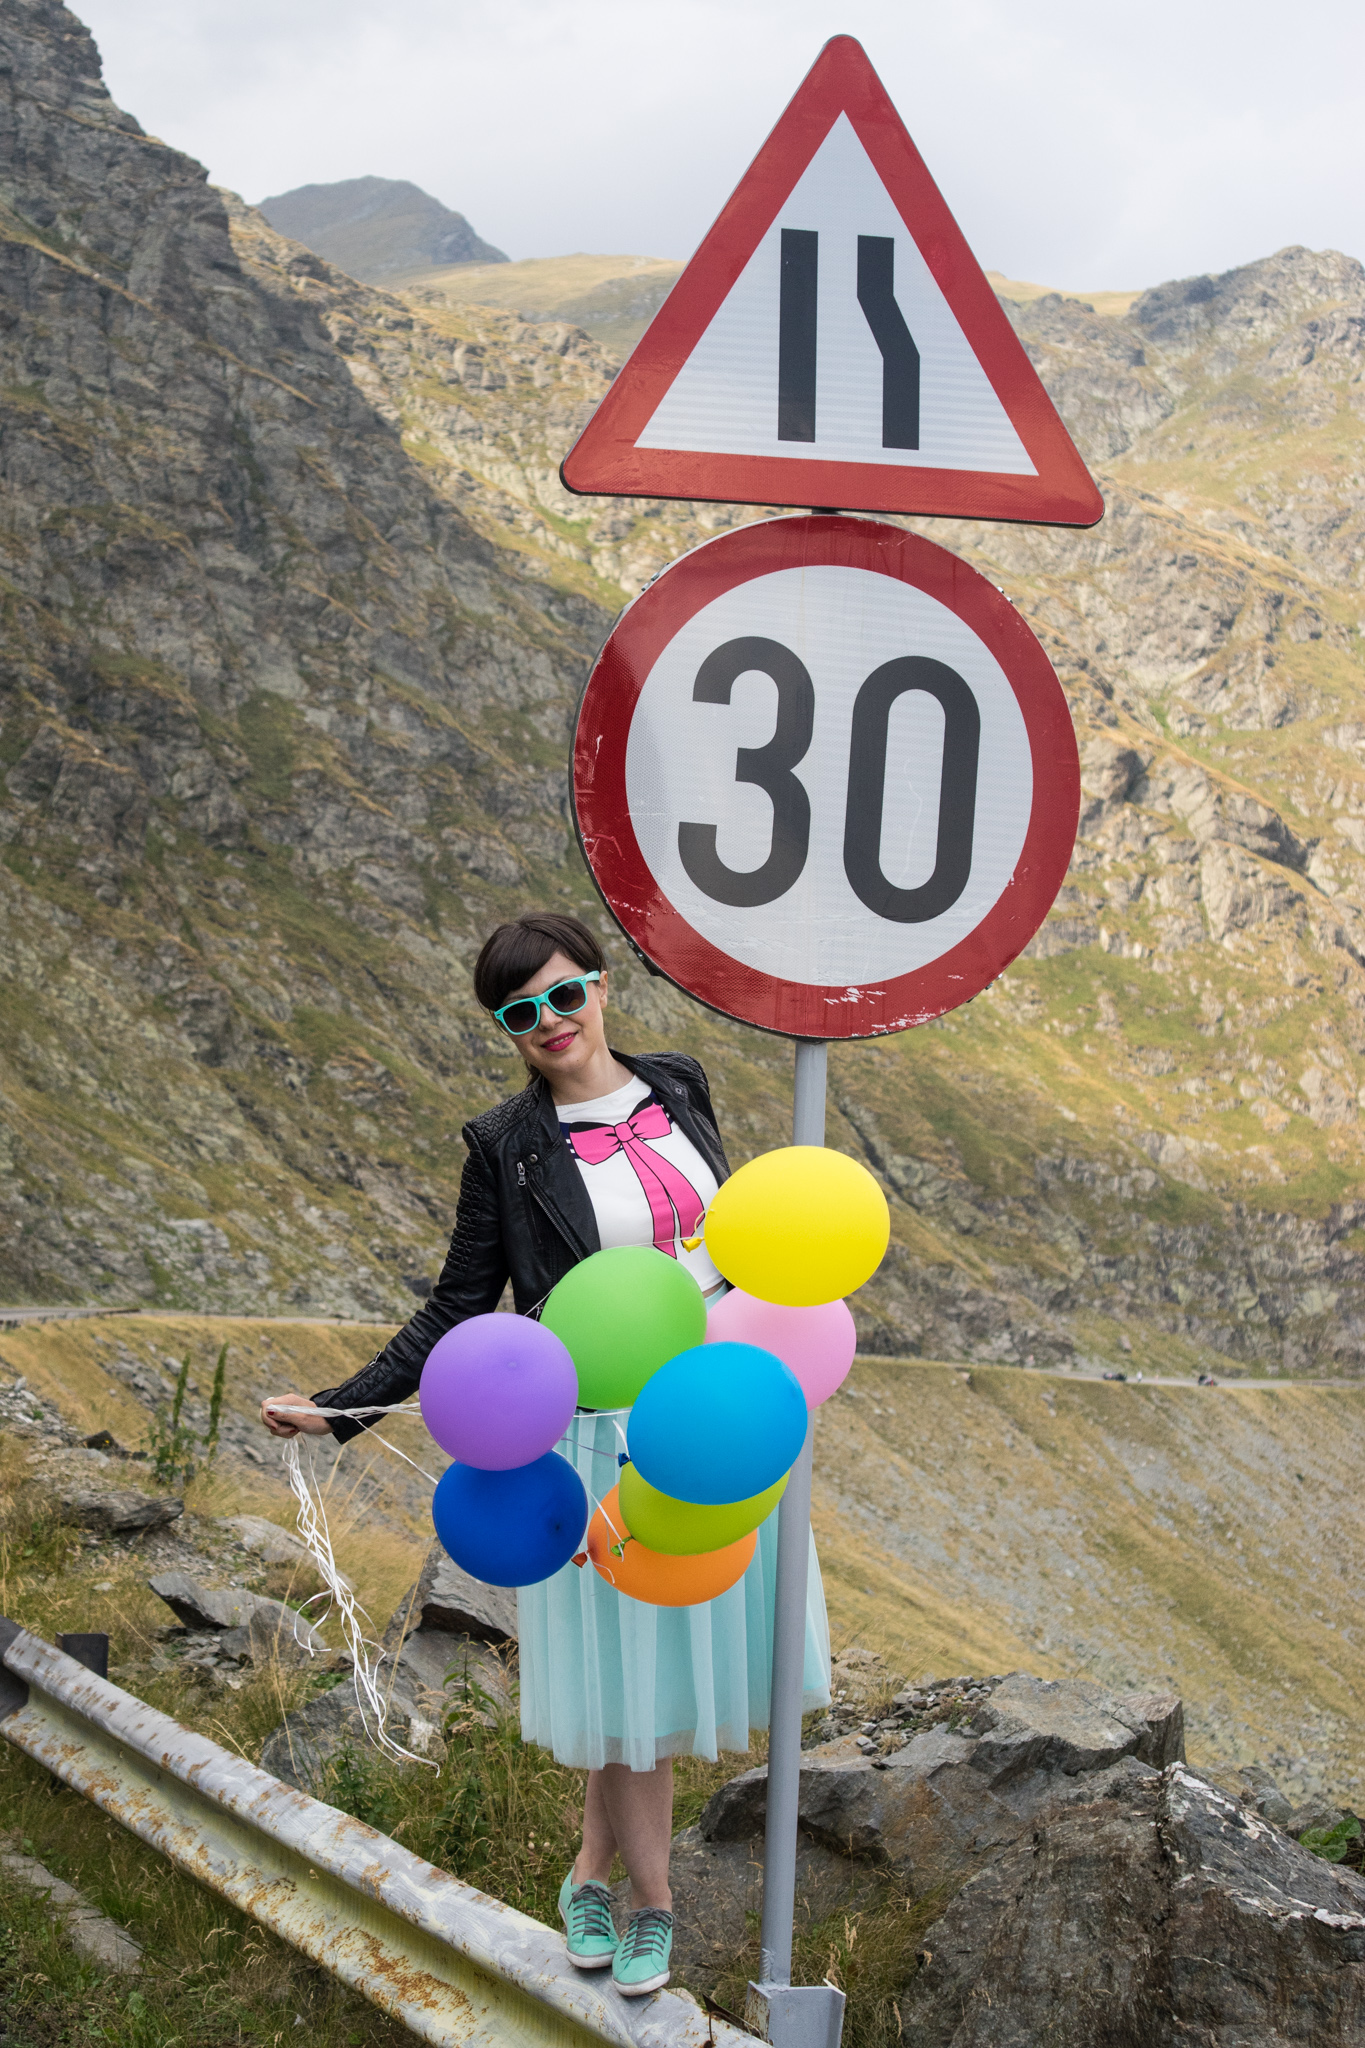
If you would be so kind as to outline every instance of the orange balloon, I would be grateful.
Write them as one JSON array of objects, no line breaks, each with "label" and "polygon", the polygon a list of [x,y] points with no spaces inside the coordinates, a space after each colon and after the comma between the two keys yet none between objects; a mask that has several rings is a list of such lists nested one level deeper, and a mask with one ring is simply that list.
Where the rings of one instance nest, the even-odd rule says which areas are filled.
[{"label": "orange balloon", "polygon": [[619,1487],[612,1488],[591,1520],[585,1546],[590,1561],[601,1577],[617,1591],[646,1604],[663,1607],[684,1607],[706,1602],[729,1590],[742,1576],[755,1553],[757,1530],[716,1551],[690,1555],[668,1555],[649,1549],[630,1536],[619,1506]]}]

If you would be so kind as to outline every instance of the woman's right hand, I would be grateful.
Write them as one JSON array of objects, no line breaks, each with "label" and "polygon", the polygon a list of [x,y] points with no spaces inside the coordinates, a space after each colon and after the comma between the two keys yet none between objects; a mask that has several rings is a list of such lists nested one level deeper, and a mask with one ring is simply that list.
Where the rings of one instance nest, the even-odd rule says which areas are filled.
[{"label": "woman's right hand", "polygon": [[295,1392],[267,1397],[261,1402],[261,1420],[273,1436],[291,1439],[299,1434],[318,1436],[330,1433],[330,1421],[317,1410],[311,1399]]}]

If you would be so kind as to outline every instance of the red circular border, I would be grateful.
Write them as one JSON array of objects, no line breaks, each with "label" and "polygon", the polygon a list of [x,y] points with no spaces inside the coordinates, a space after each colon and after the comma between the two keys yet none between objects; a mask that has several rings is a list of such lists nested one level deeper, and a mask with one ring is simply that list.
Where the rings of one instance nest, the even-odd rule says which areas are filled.
[{"label": "red circular border", "polygon": [[[878,1036],[925,1022],[974,997],[1022,951],[1047,914],[1068,870],[1079,814],[1079,764],[1074,730],[1062,688],[1040,642],[1012,604],[981,573],[925,538],[879,520],[816,514],[750,524],[705,543],[663,572],[622,614],[592,668],[580,707],[573,748],[573,802],[576,828],[591,872],[608,906],[640,952],[672,982],[721,1013],[773,1032],[802,1038],[839,1039]],[[815,986],[786,981],[735,961],[704,937],[665,899],[646,863],[629,818],[625,772],[628,735],[639,692],[666,646],[697,612],[729,589],[779,570],[819,565],[862,568],[918,587],[960,617],[996,658],[1016,695],[1028,735],[1035,770],[1029,831],[1010,882],[975,930],[940,958],[878,987]]]}]

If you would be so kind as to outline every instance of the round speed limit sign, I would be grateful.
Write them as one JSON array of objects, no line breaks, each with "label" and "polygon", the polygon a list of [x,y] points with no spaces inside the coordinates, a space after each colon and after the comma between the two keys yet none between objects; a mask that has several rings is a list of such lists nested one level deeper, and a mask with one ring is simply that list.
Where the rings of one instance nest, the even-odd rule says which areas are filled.
[{"label": "round speed limit sign", "polygon": [[604,898],[632,942],[661,973],[714,1009],[765,1029],[819,1040],[883,1035],[927,1020],[973,997],[1015,958],[1041,923],[1067,872],[1079,812],[1079,769],[1074,731],[1061,686],[1037,638],[1007,599],[980,574],[940,547],[883,521],[814,514],[749,525],[704,544],[661,574],[623,613],[594,666],[580,710],[574,746],[574,813],[586,857]]}]

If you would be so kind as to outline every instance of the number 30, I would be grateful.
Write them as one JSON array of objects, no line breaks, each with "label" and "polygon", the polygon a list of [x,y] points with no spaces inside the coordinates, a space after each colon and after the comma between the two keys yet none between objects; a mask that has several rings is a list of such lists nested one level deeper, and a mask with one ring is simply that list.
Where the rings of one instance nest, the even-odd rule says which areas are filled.
[{"label": "number 30", "polygon": [[[925,923],[949,910],[964,891],[971,870],[981,717],[973,692],[957,672],[931,657],[905,656],[881,664],[860,686],[852,713],[843,852],[845,874],[858,899],[877,916],[896,923]],[[734,680],[749,670],[768,675],[776,685],[779,700],[773,737],[761,747],[736,749],[735,781],[763,788],[774,808],[769,855],[757,869],[736,872],[719,859],[715,824],[679,823],[678,841],[680,860],[693,883],[713,900],[735,907],[759,907],[785,895],[802,873],[809,850],[810,800],[794,771],[809,749],[814,729],[815,689],[799,656],[780,643],[757,635],[725,642],[702,662],[692,691],[695,702],[729,704]],[[935,865],[927,881],[912,890],[894,886],[882,872],[880,857],[890,713],[898,698],[915,691],[931,696],[943,709],[944,729]]]}]

